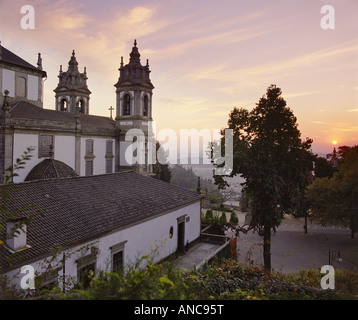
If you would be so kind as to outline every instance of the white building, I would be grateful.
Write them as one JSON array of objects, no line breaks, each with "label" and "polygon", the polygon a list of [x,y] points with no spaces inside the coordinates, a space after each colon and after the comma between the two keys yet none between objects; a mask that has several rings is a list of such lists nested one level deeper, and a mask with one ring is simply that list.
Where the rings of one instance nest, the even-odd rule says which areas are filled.
[{"label": "white building", "polygon": [[[90,270],[95,274],[100,270],[114,271],[136,263],[143,255],[152,254],[154,263],[178,251],[183,251],[184,247],[198,241],[200,236],[200,201],[201,197],[198,193],[186,190],[156,179],[139,174],[133,171],[124,171],[119,173],[82,177],[62,178],[27,182],[0,187],[0,192],[7,190],[13,196],[8,206],[12,214],[10,219],[0,215],[1,222],[7,226],[7,239],[5,232],[0,237],[7,245],[0,245],[0,274],[8,276],[14,284],[20,285],[23,276],[20,272],[23,266],[29,265],[40,274],[35,277],[35,286],[42,286],[56,281],[61,288],[63,279],[73,278],[85,281]],[[51,260],[53,247],[60,247],[55,259]],[[11,236],[15,227],[20,233],[15,237]],[[42,273],[47,276],[40,281]],[[21,224],[27,227],[20,229]]]},{"label": "white building", "polygon": [[[42,100],[43,88],[43,79],[47,77],[46,72],[42,70],[42,57],[38,55],[37,68],[4,47],[0,45],[0,107],[0,165],[0,184],[5,182],[6,169],[13,165],[28,147],[34,148],[33,156],[24,169],[20,170],[13,182],[21,182],[25,181],[30,171],[45,159],[51,157],[70,166],[79,176],[117,172],[122,168],[133,168],[133,164],[124,156],[127,149],[133,143],[124,140],[129,129],[141,129],[145,136],[146,142],[142,149],[136,152],[142,152],[146,160],[151,142],[155,146],[149,126],[152,119],[152,92],[154,88],[149,77],[150,72],[148,63],[143,67],[140,61],[140,55],[135,41],[128,64],[123,65],[123,56],[119,70],[120,75],[116,85],[116,118],[90,115],[90,91],[87,85],[87,72],[85,67],[82,73],[79,69],[74,50],[69,62],[67,71],[63,71],[61,65],[58,77],[60,81],[55,89],[55,110],[44,109]],[[152,174],[152,166],[150,161],[134,164],[136,171],[147,174]]]}]

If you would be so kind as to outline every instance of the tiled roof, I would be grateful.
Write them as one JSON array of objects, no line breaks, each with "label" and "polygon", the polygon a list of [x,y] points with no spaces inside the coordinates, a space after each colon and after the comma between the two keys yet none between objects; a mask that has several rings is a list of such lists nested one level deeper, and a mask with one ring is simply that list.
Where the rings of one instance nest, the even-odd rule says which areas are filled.
[{"label": "tiled roof", "polygon": [[168,211],[199,201],[201,196],[195,192],[184,189],[153,178],[144,176],[132,171],[125,171],[118,173],[86,177],[78,177],[62,179],[42,180],[16,184],[9,186],[0,186],[0,191],[8,187],[14,198],[8,206],[12,212],[19,210],[21,215],[33,217],[27,228],[27,243],[32,247],[12,255],[4,246],[0,246],[0,270],[6,271],[10,264],[15,264],[17,257],[23,257],[22,263],[49,254],[51,248],[56,244],[60,244],[63,248],[89,241],[118,228],[122,228],[134,223],[138,223],[143,220],[153,218]]},{"label": "tiled roof", "polygon": [[1,57],[0,61],[2,61],[18,66],[33,70],[39,72],[43,73],[43,76],[46,76],[46,72],[39,69],[34,66],[21,58],[9,50],[2,46],[1,47]]},{"label": "tiled roof", "polygon": [[[70,112],[65,112],[47,109],[42,108],[25,101],[17,101],[10,104],[10,112],[12,118],[21,118],[41,120],[47,120],[58,121],[71,122],[76,123],[75,114]],[[102,128],[115,129],[115,121],[107,117],[92,115],[86,115],[80,114],[79,116],[80,122],[82,126],[95,127]]]},{"label": "tiled roof", "polygon": [[65,178],[79,176],[71,167],[64,163],[60,161],[56,160],[52,158],[49,158],[42,161],[33,168],[31,170],[24,181],[31,181],[47,179],[60,178]]}]

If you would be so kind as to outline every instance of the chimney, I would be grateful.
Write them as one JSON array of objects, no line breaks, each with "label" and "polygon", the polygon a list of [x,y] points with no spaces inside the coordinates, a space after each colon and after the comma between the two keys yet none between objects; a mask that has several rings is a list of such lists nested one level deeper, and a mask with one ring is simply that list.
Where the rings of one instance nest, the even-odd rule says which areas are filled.
[{"label": "chimney", "polygon": [[18,251],[30,247],[28,246],[27,245],[27,226],[25,222],[26,221],[26,217],[15,217],[13,218],[9,218],[6,223],[6,229],[7,235],[6,240],[6,244],[9,249],[13,251]]}]

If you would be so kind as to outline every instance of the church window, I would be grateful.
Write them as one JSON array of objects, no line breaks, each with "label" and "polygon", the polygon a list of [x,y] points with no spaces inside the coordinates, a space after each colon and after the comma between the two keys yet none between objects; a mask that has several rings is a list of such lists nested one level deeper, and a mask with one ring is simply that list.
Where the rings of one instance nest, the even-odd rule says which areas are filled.
[{"label": "church window", "polygon": [[114,159],[113,150],[113,142],[112,140],[108,140],[107,142],[106,140],[106,156],[105,154],[106,162],[106,173],[112,173],[113,171],[113,157]]},{"label": "church window", "polygon": [[85,104],[83,100],[81,100],[83,99],[79,100],[79,113],[81,114],[85,114]]},{"label": "church window", "polygon": [[39,149],[38,147],[39,153],[39,158],[48,157],[49,157],[53,156],[54,148],[54,136],[52,135],[40,135],[39,138]]},{"label": "church window", "polygon": [[68,108],[67,105],[67,101],[66,99],[62,99],[60,105],[60,111],[62,111],[66,112]]},{"label": "church window", "polygon": [[93,140],[86,140],[86,156],[93,154]]},{"label": "church window", "polygon": [[130,110],[131,98],[129,94],[125,94],[123,100],[123,115],[130,115]]},{"label": "church window", "polygon": [[93,175],[94,161],[95,155],[94,157],[93,151],[94,153],[94,141],[90,139],[88,140],[86,140],[86,146],[85,144],[86,149],[85,160],[85,175],[88,176]]},{"label": "church window", "polygon": [[148,96],[146,95],[144,96],[143,107],[143,114],[144,116],[148,116]]},{"label": "church window", "polygon": [[113,142],[112,140],[108,140],[107,142],[106,140],[106,154],[110,154],[113,155]]},{"label": "church window", "polygon": [[26,97],[26,78],[24,77],[17,77],[16,80],[16,95],[19,97]]},{"label": "church window", "polygon": [[85,174],[86,176],[90,176],[93,175],[93,160],[86,160]]}]

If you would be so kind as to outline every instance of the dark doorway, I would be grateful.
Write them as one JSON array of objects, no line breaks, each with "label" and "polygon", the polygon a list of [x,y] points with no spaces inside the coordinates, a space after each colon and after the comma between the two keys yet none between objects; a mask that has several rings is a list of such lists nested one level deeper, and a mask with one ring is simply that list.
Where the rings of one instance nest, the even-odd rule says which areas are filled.
[{"label": "dark doorway", "polygon": [[185,220],[181,222],[178,222],[178,245],[177,252],[179,253],[183,253],[185,248],[184,242],[185,236]]}]

